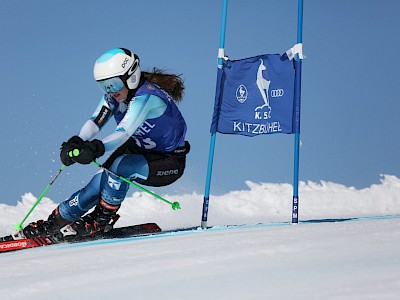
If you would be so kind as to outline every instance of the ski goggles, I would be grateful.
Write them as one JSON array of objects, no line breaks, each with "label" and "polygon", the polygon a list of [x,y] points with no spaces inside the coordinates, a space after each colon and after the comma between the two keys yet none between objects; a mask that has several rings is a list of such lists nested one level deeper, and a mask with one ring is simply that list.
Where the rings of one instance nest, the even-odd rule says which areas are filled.
[{"label": "ski goggles", "polygon": [[98,84],[101,90],[105,93],[116,93],[118,92],[125,86],[121,78],[117,77],[113,77],[111,78],[99,81],[97,81]]}]

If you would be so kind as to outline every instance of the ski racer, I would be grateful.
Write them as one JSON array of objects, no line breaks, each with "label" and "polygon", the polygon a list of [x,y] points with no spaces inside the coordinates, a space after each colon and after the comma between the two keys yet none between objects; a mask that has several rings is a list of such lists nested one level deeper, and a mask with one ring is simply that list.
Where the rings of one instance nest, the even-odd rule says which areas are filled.
[{"label": "ski racer", "polygon": [[[94,77],[104,94],[90,119],[86,121],[78,134],[62,144],[60,156],[62,162],[66,167],[75,163],[87,164],[104,155],[105,152],[111,152],[103,167],[84,188],[74,193],[54,210],[47,219],[31,223],[21,231],[26,238],[65,234],[81,236],[92,235],[99,231],[109,231],[118,218],[117,212],[127,193],[129,184],[118,178],[116,174],[146,186],[164,186],[173,183],[183,175],[186,163],[186,155],[190,149],[189,143],[185,140],[186,124],[175,102],[179,102],[183,97],[184,85],[179,75],[165,73],[155,68],[150,72],[141,71],[139,57],[128,49],[122,48],[114,48],[101,55],[96,61],[94,67]],[[101,140],[95,138],[102,128],[113,116],[117,124],[115,131]],[[71,152],[80,154],[72,157]],[[94,207],[92,212],[86,213]]]}]

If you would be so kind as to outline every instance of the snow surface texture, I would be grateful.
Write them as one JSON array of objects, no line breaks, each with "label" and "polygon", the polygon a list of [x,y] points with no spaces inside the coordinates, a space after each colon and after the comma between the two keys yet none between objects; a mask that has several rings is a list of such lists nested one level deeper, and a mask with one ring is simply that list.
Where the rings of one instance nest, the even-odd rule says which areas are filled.
[{"label": "snow surface texture", "polygon": [[[221,196],[211,196],[208,224],[212,229],[169,234],[145,238],[90,242],[81,244],[53,246],[0,254],[0,299],[136,299],[353,299],[400,299],[400,179],[393,176],[383,175],[380,183],[361,190],[329,182],[313,183],[301,183],[299,190],[300,200],[299,220],[312,220],[354,218],[364,218],[355,221],[290,224],[292,188],[289,184],[259,184],[247,182],[249,190],[231,192]],[[179,201],[183,209],[174,211],[166,204],[143,193],[135,192],[125,200],[120,212],[121,217],[117,224],[121,226],[137,223],[157,222],[163,230],[196,226],[200,224],[203,195],[196,194],[176,196],[164,195],[169,201]],[[13,225],[21,220],[36,200],[33,194],[25,194],[16,206],[0,205],[0,235],[5,235],[13,231]],[[32,214],[28,221],[45,218],[57,204],[45,197]],[[234,224],[243,226],[223,227]]]}]

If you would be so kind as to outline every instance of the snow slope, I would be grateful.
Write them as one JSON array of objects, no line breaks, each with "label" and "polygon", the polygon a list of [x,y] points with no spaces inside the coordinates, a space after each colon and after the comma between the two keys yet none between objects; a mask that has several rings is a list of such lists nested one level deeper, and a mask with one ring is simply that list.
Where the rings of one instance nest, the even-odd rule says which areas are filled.
[{"label": "snow slope", "polygon": [[[291,199],[291,186],[287,184],[259,184],[248,182],[249,190],[233,192],[210,199],[209,225],[215,226],[211,229],[163,235],[146,238],[91,242],[81,244],[52,246],[24,251],[0,254],[0,299],[158,299],[398,299],[400,291],[400,179],[387,175],[382,177],[381,183],[361,190],[329,182],[313,183],[300,183],[300,220],[315,220],[339,218],[361,218],[350,221],[334,222],[306,222],[296,225],[290,225]],[[124,203],[121,213],[120,225],[155,221],[165,230],[179,227],[196,226],[200,224],[202,195],[162,195],[171,201],[179,201],[182,207],[181,211],[173,211],[165,204],[142,193],[134,192]],[[0,205],[0,234],[4,235],[12,231],[12,225],[21,220],[36,199],[32,194],[25,194],[17,206]],[[56,205],[51,199],[43,199],[29,220],[45,217]],[[222,226],[228,224],[247,224],[229,228]]]}]

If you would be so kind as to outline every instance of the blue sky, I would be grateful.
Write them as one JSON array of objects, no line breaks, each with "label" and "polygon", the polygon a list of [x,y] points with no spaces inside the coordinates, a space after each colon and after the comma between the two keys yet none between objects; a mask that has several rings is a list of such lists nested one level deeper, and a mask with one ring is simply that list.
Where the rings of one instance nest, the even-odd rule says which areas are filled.
[{"label": "blue sky", "polygon": [[[155,0],[151,1],[96,0],[86,1],[25,1],[0,1],[0,39],[2,102],[0,114],[1,178],[0,182],[1,196],[0,203],[15,204],[28,191],[38,197],[62,164],[59,160],[60,144],[76,133],[94,110],[101,96],[92,74],[94,60],[105,51],[114,47],[126,47],[140,55],[142,69],[148,70],[155,67],[182,74],[186,84],[186,96],[180,107],[188,123],[188,139],[192,145],[184,177],[170,187],[153,189],[160,194],[203,193],[204,189],[210,137],[209,130],[213,108],[222,1]],[[399,20],[400,2],[396,0],[369,1],[343,0],[332,1],[304,0],[303,49],[307,58],[303,61],[300,171],[300,181],[330,181],[360,188],[379,182],[380,174],[400,175],[400,142],[398,137],[400,88],[397,53],[400,48]],[[276,135],[255,137],[227,136],[218,134],[217,138],[211,189],[211,194],[220,194],[233,190],[246,189],[245,181],[284,183],[292,183],[294,135]],[[225,48],[231,60],[269,53],[283,53],[296,42],[297,24],[297,1],[229,0]],[[74,165],[66,169],[47,194],[53,201],[60,202],[89,181],[97,167]],[[101,137],[113,130],[113,126],[109,125]]]}]

